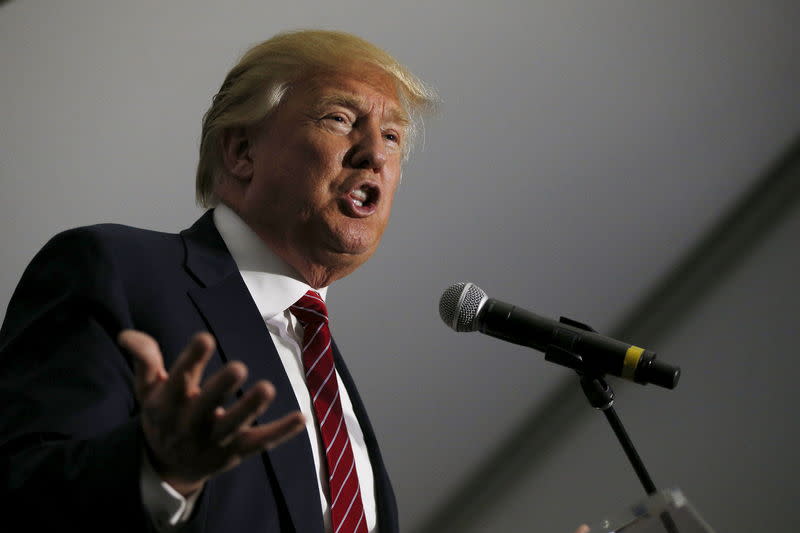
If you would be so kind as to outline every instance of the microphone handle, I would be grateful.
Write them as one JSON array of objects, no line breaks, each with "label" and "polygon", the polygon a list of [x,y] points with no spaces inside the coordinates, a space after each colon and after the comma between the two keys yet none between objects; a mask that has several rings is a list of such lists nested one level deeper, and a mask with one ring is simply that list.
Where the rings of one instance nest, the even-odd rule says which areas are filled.
[{"label": "microphone handle", "polygon": [[680,369],[657,361],[655,353],[599,334],[543,317],[513,305],[489,297],[482,307],[478,316],[479,331],[510,342],[532,348],[545,353],[551,345],[580,356],[585,364],[597,371],[610,374],[643,384],[652,383],[671,389],[675,387],[680,374]]}]

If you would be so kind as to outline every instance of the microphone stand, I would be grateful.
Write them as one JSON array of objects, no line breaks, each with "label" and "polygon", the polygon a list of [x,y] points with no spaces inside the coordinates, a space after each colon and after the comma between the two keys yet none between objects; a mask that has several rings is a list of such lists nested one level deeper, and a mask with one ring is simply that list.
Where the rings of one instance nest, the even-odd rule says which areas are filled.
[{"label": "microphone stand", "polygon": [[591,406],[602,411],[619,441],[638,478],[648,495],[656,494],[657,490],[646,468],[613,406],[615,396],[613,391],[602,375],[584,374],[578,372],[580,377],[580,383],[584,393]]},{"label": "microphone stand", "polygon": [[[637,476],[648,495],[653,495],[657,493],[656,487],[613,406],[615,396],[613,391],[604,379],[605,373],[583,360],[581,356],[558,346],[550,345],[545,351],[545,360],[572,368],[578,373],[582,389],[588,401],[593,408],[601,410],[604,414],[622,447]],[[665,528],[668,533],[679,533],[678,528],[667,510],[660,513],[660,518]],[[586,325],[565,317],[561,317],[561,322],[590,331],[595,331]]]}]

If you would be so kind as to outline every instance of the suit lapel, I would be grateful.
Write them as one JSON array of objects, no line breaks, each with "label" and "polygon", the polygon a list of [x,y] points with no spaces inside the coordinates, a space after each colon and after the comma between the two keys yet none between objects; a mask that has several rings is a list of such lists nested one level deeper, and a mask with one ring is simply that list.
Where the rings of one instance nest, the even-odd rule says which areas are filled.
[{"label": "suit lapel", "polygon": [[[219,352],[224,361],[240,360],[250,369],[244,391],[260,379],[268,379],[275,386],[276,396],[270,407],[257,421],[261,424],[268,423],[300,408],[265,324],[231,256],[213,223],[212,211],[208,211],[195,225],[182,233],[186,249],[186,267],[201,285],[189,291],[189,295],[204,318],[210,331],[217,338]],[[282,492],[296,531],[324,531],[321,514],[308,511],[319,508],[317,483],[309,440],[299,435],[263,455],[271,466]],[[316,497],[316,502],[308,500]]]},{"label": "suit lapel", "polygon": [[367,446],[376,488],[376,495],[378,530],[382,533],[397,533],[399,527],[397,506],[393,490],[379,448],[375,434],[367,415],[365,407],[361,399],[354,382],[335,342],[333,342],[333,350],[335,365],[341,379],[347,390],[355,414],[359,422]]}]

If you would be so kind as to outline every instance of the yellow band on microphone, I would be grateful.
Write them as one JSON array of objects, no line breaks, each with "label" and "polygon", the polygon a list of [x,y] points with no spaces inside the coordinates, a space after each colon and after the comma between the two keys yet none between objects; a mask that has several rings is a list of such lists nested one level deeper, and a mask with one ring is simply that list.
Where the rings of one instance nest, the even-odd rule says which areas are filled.
[{"label": "yellow band on microphone", "polygon": [[645,350],[635,346],[631,346],[627,349],[623,364],[622,373],[622,378],[633,380],[635,371],[641,357]]}]

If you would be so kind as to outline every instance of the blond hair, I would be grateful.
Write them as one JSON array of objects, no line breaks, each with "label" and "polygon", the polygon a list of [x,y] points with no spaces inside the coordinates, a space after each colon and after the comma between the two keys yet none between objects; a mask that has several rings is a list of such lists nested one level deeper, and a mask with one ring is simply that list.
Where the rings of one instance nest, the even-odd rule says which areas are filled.
[{"label": "blond hair", "polygon": [[252,126],[264,119],[278,106],[292,83],[303,77],[317,72],[340,71],[366,64],[377,67],[393,79],[402,105],[409,118],[406,157],[421,126],[422,115],[432,110],[436,102],[436,94],[387,52],[356,36],[344,32],[320,30],[304,30],[279,34],[251,48],[228,74],[203,119],[196,183],[197,202],[201,205],[209,208],[217,203],[214,188],[223,171],[221,138],[224,131],[231,128]]}]

